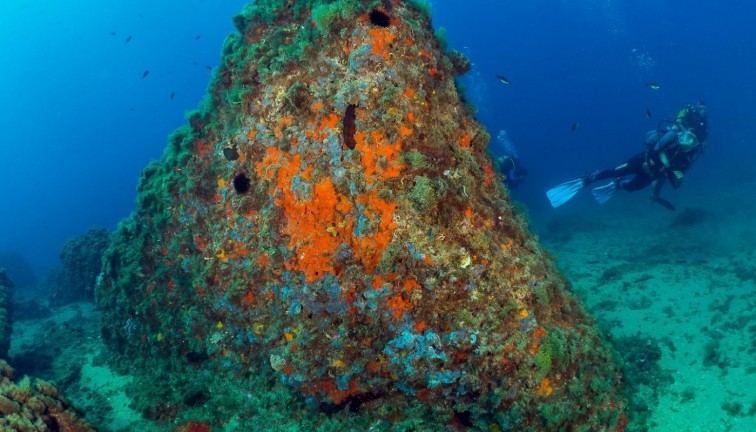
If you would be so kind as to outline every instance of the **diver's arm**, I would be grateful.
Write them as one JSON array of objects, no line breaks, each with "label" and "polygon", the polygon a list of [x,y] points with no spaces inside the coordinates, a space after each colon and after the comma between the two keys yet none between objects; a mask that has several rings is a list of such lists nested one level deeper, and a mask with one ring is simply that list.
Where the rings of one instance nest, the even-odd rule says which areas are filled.
[{"label": "diver's arm", "polygon": [[669,210],[674,211],[676,210],[675,206],[670,202],[664,199],[659,196],[660,191],[663,185],[666,180],[665,178],[659,178],[653,182],[653,189],[651,197],[651,201],[661,205]]},{"label": "diver's arm", "polygon": [[666,178],[662,177],[657,179],[653,181],[652,186],[653,186],[651,198],[654,199],[658,198],[660,194],[660,191],[666,181]]},{"label": "diver's arm", "polygon": [[672,129],[669,130],[659,139],[654,148],[655,151],[658,151],[668,146],[677,139],[678,135],[678,131]]}]

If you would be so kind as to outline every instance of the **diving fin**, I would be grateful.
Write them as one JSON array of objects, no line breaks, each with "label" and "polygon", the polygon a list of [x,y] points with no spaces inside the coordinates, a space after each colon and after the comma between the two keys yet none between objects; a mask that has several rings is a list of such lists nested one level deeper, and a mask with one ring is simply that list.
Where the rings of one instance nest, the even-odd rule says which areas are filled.
[{"label": "diving fin", "polygon": [[617,180],[616,180],[603,186],[597,187],[591,190],[594,198],[598,204],[603,204],[609,200],[617,189]]},{"label": "diving fin", "polygon": [[556,208],[564,204],[577,194],[578,191],[583,188],[584,182],[582,178],[563,183],[547,191],[546,194],[551,203],[552,207]]}]

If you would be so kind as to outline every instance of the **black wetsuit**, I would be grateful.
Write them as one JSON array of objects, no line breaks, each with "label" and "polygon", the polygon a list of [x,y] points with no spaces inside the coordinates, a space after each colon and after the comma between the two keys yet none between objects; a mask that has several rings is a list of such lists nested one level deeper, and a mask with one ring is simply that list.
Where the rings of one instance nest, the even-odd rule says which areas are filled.
[{"label": "black wetsuit", "polygon": [[[703,146],[693,134],[694,143],[684,146],[679,143],[686,130],[670,129],[660,139],[655,131],[649,133],[649,138],[646,143],[646,149],[643,153],[636,155],[617,167],[600,171],[583,179],[586,186],[596,180],[617,179],[617,187],[629,191],[637,191],[655,183],[653,196],[657,197],[660,189],[665,180],[669,180],[674,188],[678,188],[681,184],[685,174],[702,150]],[[624,177],[633,175],[631,179],[623,181]]]}]

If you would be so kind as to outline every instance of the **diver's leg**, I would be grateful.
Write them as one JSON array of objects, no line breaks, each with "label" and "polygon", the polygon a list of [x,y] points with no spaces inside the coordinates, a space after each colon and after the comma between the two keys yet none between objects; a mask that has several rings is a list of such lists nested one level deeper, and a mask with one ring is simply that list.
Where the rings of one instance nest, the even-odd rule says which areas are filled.
[{"label": "diver's leg", "polygon": [[639,175],[644,174],[643,165],[644,154],[640,154],[613,168],[599,171],[589,176],[583,177],[583,184],[586,186],[593,182],[598,180],[615,179],[635,174],[637,179]]},{"label": "diver's leg", "polygon": [[639,190],[644,188],[651,184],[654,180],[649,175],[644,172],[636,175],[631,179],[627,181],[619,181],[618,187],[624,190],[631,192]]}]

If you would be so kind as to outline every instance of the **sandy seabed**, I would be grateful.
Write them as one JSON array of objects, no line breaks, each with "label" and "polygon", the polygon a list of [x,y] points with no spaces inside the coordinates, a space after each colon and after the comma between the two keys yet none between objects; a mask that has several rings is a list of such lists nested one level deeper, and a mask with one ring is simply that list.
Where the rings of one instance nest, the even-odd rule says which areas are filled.
[{"label": "sandy seabed", "polygon": [[756,200],[748,184],[740,187],[690,189],[668,194],[678,207],[675,213],[649,203],[647,193],[620,193],[605,205],[599,206],[591,201],[586,191],[562,208],[540,214],[532,223],[542,242],[554,255],[558,266],[572,283],[576,294],[612,337],[618,340],[631,336],[647,337],[656,342],[662,353],[657,363],[667,378],[653,386],[639,385],[639,394],[646,399],[651,410],[649,425],[651,431],[709,432],[722,431],[756,432],[756,246]]}]

